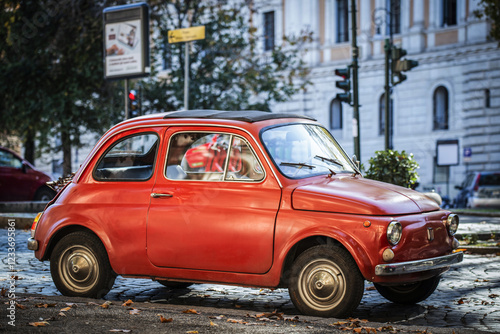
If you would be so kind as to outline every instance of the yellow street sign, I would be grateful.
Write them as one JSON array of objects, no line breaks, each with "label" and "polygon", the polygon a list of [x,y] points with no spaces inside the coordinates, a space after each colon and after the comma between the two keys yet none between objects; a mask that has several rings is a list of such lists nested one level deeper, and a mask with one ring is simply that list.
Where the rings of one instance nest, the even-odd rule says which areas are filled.
[{"label": "yellow street sign", "polygon": [[189,41],[205,39],[205,26],[197,26],[195,27],[173,30],[168,31],[168,43],[188,42]]}]

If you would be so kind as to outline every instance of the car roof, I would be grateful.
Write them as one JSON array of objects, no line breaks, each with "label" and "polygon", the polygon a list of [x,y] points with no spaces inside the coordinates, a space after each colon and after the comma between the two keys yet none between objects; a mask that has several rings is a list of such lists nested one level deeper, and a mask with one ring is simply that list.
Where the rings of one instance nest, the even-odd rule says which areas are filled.
[{"label": "car roof", "polygon": [[201,119],[231,120],[252,123],[267,120],[287,118],[297,118],[315,121],[317,120],[309,116],[287,113],[276,113],[252,110],[238,111],[205,110],[189,110],[183,111],[169,112],[165,114],[164,119],[186,118]]}]

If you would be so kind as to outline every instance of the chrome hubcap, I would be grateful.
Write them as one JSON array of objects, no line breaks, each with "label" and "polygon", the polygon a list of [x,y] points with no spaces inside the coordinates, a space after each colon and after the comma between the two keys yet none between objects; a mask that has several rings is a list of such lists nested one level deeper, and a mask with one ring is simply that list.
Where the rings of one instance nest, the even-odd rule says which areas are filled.
[{"label": "chrome hubcap", "polygon": [[345,278],[340,268],[332,261],[324,259],[318,259],[310,263],[300,272],[299,279],[299,292],[308,306],[318,310],[326,310],[331,309],[340,303],[345,295],[346,285]]},{"label": "chrome hubcap", "polygon": [[90,290],[95,284],[99,273],[98,262],[94,254],[85,246],[75,246],[67,249],[65,251],[62,255],[59,268],[62,279],[66,282],[67,287],[76,292],[82,292]]}]

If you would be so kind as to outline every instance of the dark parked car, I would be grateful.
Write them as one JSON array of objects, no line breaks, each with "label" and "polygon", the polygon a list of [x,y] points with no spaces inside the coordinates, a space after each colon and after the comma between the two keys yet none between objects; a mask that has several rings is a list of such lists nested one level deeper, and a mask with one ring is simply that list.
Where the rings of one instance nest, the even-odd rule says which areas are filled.
[{"label": "dark parked car", "polygon": [[454,202],[456,207],[476,208],[479,207],[495,207],[500,208],[500,171],[498,172],[472,172],[467,175],[462,185],[454,187],[460,190],[459,194],[456,197]]},{"label": "dark parked car", "polygon": [[51,181],[51,177],[37,169],[27,161],[14,152],[4,147],[0,147],[0,201],[49,201],[54,197],[55,193],[52,189],[47,186],[46,182]]}]

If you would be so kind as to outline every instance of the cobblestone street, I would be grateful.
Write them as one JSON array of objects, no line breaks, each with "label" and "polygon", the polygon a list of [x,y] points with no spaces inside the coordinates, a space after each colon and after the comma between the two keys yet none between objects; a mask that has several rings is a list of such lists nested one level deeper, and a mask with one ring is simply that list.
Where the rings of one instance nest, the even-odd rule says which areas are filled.
[{"label": "cobblestone street", "polygon": [[[367,319],[371,321],[424,326],[469,328],[500,333],[500,264],[498,256],[466,255],[463,262],[455,266],[445,274],[436,292],[425,301],[413,306],[404,306],[391,303],[382,298],[370,283],[365,284],[366,289],[362,302],[353,316],[362,319]],[[138,302],[165,303],[177,305],[202,306],[222,308],[250,310],[256,312],[277,310],[288,315],[298,314],[290,300],[286,289],[271,290],[246,288],[208,284],[197,284],[186,289],[172,290],[148,279],[129,279],[118,277],[112,290],[104,299],[120,301],[131,299]],[[25,246],[30,233],[26,231],[16,231],[16,262],[14,268],[18,277],[15,293],[27,293],[45,295],[60,295],[52,282],[49,269],[49,262],[39,262]],[[0,230],[0,257],[2,261],[0,288],[7,288],[7,281],[11,274],[8,270],[7,241],[7,229]]]}]

